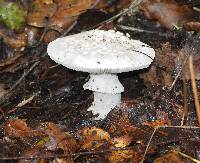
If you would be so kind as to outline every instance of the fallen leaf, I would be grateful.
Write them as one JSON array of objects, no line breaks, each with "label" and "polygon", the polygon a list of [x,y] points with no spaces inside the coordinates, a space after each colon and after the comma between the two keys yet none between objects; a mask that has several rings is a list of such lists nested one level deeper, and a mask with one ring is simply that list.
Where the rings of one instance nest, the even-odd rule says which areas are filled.
[{"label": "fallen leaf", "polygon": [[4,40],[4,42],[12,48],[16,49],[18,51],[22,51],[26,45],[27,44],[27,40],[26,33],[22,33],[18,34],[13,31],[3,28],[1,28],[0,31],[0,35]]},{"label": "fallen leaf", "polygon": [[58,7],[57,11],[54,14],[50,19],[49,24],[49,28],[58,30],[60,32],[66,29],[71,26],[74,21],[76,21],[77,17],[82,13],[86,11],[86,10],[91,8],[95,5],[96,1],[97,0],[84,0],[86,1],[78,0],[62,0],[60,1],[55,1],[56,4],[57,2]]},{"label": "fallen leaf", "polygon": [[46,128],[46,130],[45,130],[49,138],[45,145],[49,150],[55,150],[59,148],[60,148],[66,153],[73,153],[78,147],[78,146],[75,139],[68,133],[64,132],[62,132],[60,128],[56,124],[52,123],[47,123]]},{"label": "fallen leaf", "polygon": [[[122,151],[118,150],[120,151],[113,151],[107,156],[110,163],[123,162],[121,163],[126,162],[133,160],[132,159],[134,154],[133,150],[120,150]],[[135,163],[135,160],[134,161]]]},{"label": "fallen leaf", "polygon": [[0,98],[5,95],[8,91],[4,89],[5,85],[2,83],[0,83]]},{"label": "fallen leaf", "polygon": [[[58,30],[51,30],[47,31],[47,33],[45,35],[43,41],[44,39],[44,42],[48,44],[49,43],[57,38],[61,35],[60,32],[57,32],[61,29],[56,29]],[[73,22],[68,22],[71,23]]]},{"label": "fallen leaf", "polygon": [[150,127],[153,127],[164,126],[168,125],[169,127],[171,124],[172,123],[168,120],[156,120],[154,121],[149,122],[145,122],[141,125],[146,125]]},{"label": "fallen leaf", "polygon": [[[32,148],[25,150],[21,155],[21,157],[26,157],[24,158],[29,157],[30,158],[30,157],[34,158],[35,157],[39,157],[41,155],[41,151],[40,148]],[[19,159],[18,163],[43,163],[44,159],[36,158],[37,159]]]},{"label": "fallen leaf", "polygon": [[48,19],[53,16],[57,8],[57,5],[52,1],[54,0],[35,0],[30,3],[29,11],[27,17],[27,24],[32,26],[39,27],[46,27],[48,22]]},{"label": "fallen leaf", "polygon": [[130,135],[122,135],[124,136],[116,137],[112,138],[111,141],[113,145],[114,146],[118,148],[122,148],[126,147],[130,144],[133,139],[134,138]]},{"label": "fallen leaf", "polygon": [[154,19],[158,21],[161,25],[161,26],[171,29],[176,25],[177,26],[181,26],[186,22],[190,21],[192,19],[193,15],[193,11],[190,6],[186,5],[178,5],[176,1],[174,0],[145,0],[140,6],[140,10],[142,10],[143,11],[145,16],[149,19]]},{"label": "fallen leaf", "polygon": [[161,156],[160,157],[155,159],[154,162],[155,163],[166,163],[164,162],[169,163],[184,163],[184,162],[181,158],[181,157],[178,153],[174,152],[170,152],[170,153],[165,154]]},{"label": "fallen leaf", "polygon": [[184,26],[187,30],[194,31],[200,31],[200,22],[187,22]]},{"label": "fallen leaf", "polygon": [[110,137],[109,133],[108,133],[102,129],[94,127],[90,127],[92,128],[86,128],[79,131],[78,130],[78,134],[82,137],[81,141],[80,139],[81,149],[89,149],[87,150],[91,149],[96,150],[103,146],[103,145],[108,144],[109,144],[110,138]]},{"label": "fallen leaf", "polygon": [[109,122],[107,122],[107,130],[113,135],[120,135],[129,134],[137,130],[137,128],[133,126],[129,120],[128,116],[128,112],[126,112],[127,104],[128,103],[123,103],[115,110],[113,110],[109,116]]},{"label": "fallen leaf", "polygon": [[14,120],[10,120],[5,123],[4,128],[6,136],[13,138],[19,138],[23,139],[39,136],[43,136],[45,135],[43,131],[39,130],[33,130],[27,126],[26,121],[27,120],[21,119],[12,119]]},{"label": "fallen leaf", "polygon": [[174,59],[176,63],[177,71],[177,72],[180,71],[180,67],[183,66],[182,77],[181,76],[182,80],[184,77],[186,80],[190,80],[190,74],[188,62],[184,63],[187,55],[193,55],[193,63],[195,74],[195,78],[198,80],[200,80],[200,57],[199,53],[200,49],[199,43],[200,45],[200,33],[195,36],[193,36],[188,40],[183,48],[184,49],[179,50],[178,53],[177,57]]},{"label": "fallen leaf", "polygon": [[173,75],[175,69],[176,63],[175,64],[175,59],[177,56],[177,52],[174,51],[172,47],[169,43],[164,43],[166,44],[162,44],[161,48],[157,49],[156,50],[156,55],[154,63],[151,66],[148,70],[143,73],[140,74],[140,76],[144,81],[144,82],[147,86],[149,82],[150,83],[153,85],[161,85],[170,86],[172,83],[174,79],[172,75]]}]

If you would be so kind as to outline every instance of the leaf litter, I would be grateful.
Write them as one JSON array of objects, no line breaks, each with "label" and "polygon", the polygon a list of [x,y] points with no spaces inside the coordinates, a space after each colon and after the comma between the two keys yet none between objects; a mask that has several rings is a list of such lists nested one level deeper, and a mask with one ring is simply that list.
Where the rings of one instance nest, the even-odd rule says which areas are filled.
[{"label": "leaf litter", "polygon": [[[0,62],[0,91],[0,122],[1,126],[0,133],[0,157],[1,161],[12,160],[16,162],[115,162],[140,162],[144,161],[153,162],[183,162],[200,159],[199,152],[199,136],[200,130],[197,119],[191,87],[189,83],[187,98],[189,109],[183,125],[184,103],[183,82],[187,76],[188,84],[190,81],[187,65],[184,70],[186,76],[179,76],[172,90],[169,89],[180,69],[180,65],[184,59],[186,50],[193,52],[195,73],[198,77],[199,70],[198,37],[194,37],[198,30],[198,12],[194,9],[198,8],[199,3],[194,0],[181,3],[175,0],[165,1],[152,0],[139,2],[138,10],[134,10],[129,13],[125,9],[134,2],[128,1],[103,0],[97,1],[93,0],[83,1],[64,0],[60,1],[45,0],[36,1],[2,1],[3,5],[11,3],[15,6],[22,6],[14,10],[19,13],[26,12],[26,24],[23,28],[17,24],[10,24],[11,18],[7,23],[5,18],[0,20],[1,51]],[[46,46],[48,42],[62,36],[79,32],[92,28],[97,25],[105,29],[111,29],[115,28],[125,33],[129,33],[131,37],[148,43],[156,49],[156,60],[149,69],[133,73],[126,73],[119,76],[120,80],[126,88],[122,98],[122,104],[109,113],[106,119],[99,121],[95,121],[91,112],[87,111],[93,100],[90,91],[83,91],[82,86],[86,79],[87,74],[69,70],[60,65],[57,65],[46,56]],[[197,81],[197,92],[200,88],[199,78]],[[193,33],[192,37],[188,40],[188,32]],[[110,18],[117,21],[106,21]],[[120,10],[125,11],[120,14]],[[119,14],[116,18],[115,14]]]}]

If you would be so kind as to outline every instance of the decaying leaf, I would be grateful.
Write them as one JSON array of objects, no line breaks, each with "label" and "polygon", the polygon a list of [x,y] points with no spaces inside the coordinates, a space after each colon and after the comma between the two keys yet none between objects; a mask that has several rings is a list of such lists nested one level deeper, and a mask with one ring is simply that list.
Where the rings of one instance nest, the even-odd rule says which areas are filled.
[{"label": "decaying leaf", "polygon": [[189,40],[186,43],[183,49],[179,50],[177,57],[175,59],[176,63],[176,67],[179,69],[176,71],[180,71],[180,68],[183,67],[182,73],[182,77],[188,80],[190,79],[190,75],[189,66],[187,60],[185,63],[185,59],[186,61],[188,55],[193,55],[193,63],[195,74],[195,78],[198,80],[200,80],[200,57],[199,53],[200,49],[199,43],[200,45],[200,33],[199,33],[195,36],[189,36]]},{"label": "decaying leaf", "polygon": [[48,28],[51,29],[46,34],[44,39],[46,43],[47,43],[55,39],[59,33],[63,33],[63,31],[73,26],[77,19],[80,14],[91,8],[96,4],[97,0],[84,0],[86,1],[78,0],[62,0],[60,1],[55,1],[55,2],[57,5],[57,9],[53,15],[49,20],[48,24]]},{"label": "decaying leaf", "polygon": [[193,12],[190,6],[186,5],[181,5],[183,6],[178,5],[176,1],[174,0],[146,0],[141,4],[140,9],[143,11],[145,16],[150,19],[154,19],[156,20],[164,27],[171,29],[175,26],[181,26],[186,22],[190,21],[193,15]]},{"label": "decaying leaf", "polygon": [[43,27],[47,26],[48,20],[51,16],[52,17],[55,12],[57,8],[57,5],[52,1],[54,0],[33,0],[29,7],[29,11],[27,17],[27,24],[32,26],[39,27]]},{"label": "decaying leaf", "polygon": [[[21,157],[26,157],[24,158],[29,157],[34,157],[32,158],[40,156],[42,154],[40,148],[36,148],[38,147],[34,148],[31,148],[25,151],[21,154]],[[18,163],[26,163],[24,162],[29,163],[43,163],[44,161],[44,159],[37,158],[35,159],[19,159]]]},{"label": "decaying leaf", "polygon": [[110,140],[110,136],[109,133],[108,133],[102,129],[94,127],[90,127],[92,128],[86,128],[79,131],[79,135],[83,138],[82,139],[80,143],[81,145],[81,149],[94,149],[92,150],[96,149],[96,150],[103,146],[104,145],[108,145]]},{"label": "decaying leaf", "polygon": [[49,137],[49,139],[45,145],[49,150],[55,150],[59,148],[60,148],[66,153],[73,153],[78,147],[76,141],[69,133],[63,132],[61,130],[56,124],[52,123],[47,123],[46,128],[46,132]]},{"label": "decaying leaf", "polygon": [[4,89],[4,86],[6,86],[2,83],[0,83],[0,97],[1,97],[8,92],[7,91],[7,90]]},{"label": "decaying leaf", "polygon": [[107,124],[108,129],[106,130],[110,131],[108,132],[114,135],[120,135],[129,134],[137,130],[137,128],[133,126],[129,120],[128,116],[128,112],[126,112],[127,105],[126,103],[122,103],[119,107],[118,110],[114,111],[112,115],[111,113],[110,120],[111,118],[111,122]]},{"label": "decaying leaf", "polygon": [[22,6],[19,5],[19,4],[11,2],[6,2],[8,1],[1,0],[0,3],[0,18],[1,22],[2,22],[9,28],[18,32],[20,32],[24,30],[25,24],[26,13]]},{"label": "decaying leaf", "polygon": [[[54,40],[60,36],[60,32],[57,32],[61,29],[56,29],[58,30],[51,30],[47,31],[47,32],[44,37],[44,39],[43,39],[45,43],[48,43]],[[69,22],[69,26],[71,23],[73,23],[74,20],[72,20],[72,22]]]},{"label": "decaying leaf", "polygon": [[200,22],[196,22],[192,21],[191,22],[187,22],[184,26],[187,30],[194,31],[200,31]]},{"label": "decaying leaf", "polygon": [[[141,74],[140,73],[140,77],[144,79],[145,84],[152,83],[150,84],[157,85],[162,85],[170,86],[174,80],[172,75],[173,75],[175,68],[175,58],[177,57],[177,53],[174,51],[169,43],[164,43],[161,48],[157,49],[156,50],[156,57],[154,63],[153,63],[148,71]],[[157,64],[154,64],[155,63]]]},{"label": "decaying leaf", "polygon": [[18,34],[13,31],[5,29],[6,28],[1,28],[0,31],[0,37],[2,37],[3,38],[5,43],[9,45],[10,47],[15,49],[19,51],[23,50],[26,45],[27,42],[27,38],[25,33],[22,33]]},{"label": "decaying leaf", "polygon": [[133,139],[133,137],[129,135],[123,135],[123,136],[111,138],[113,139],[111,140],[113,145],[118,148],[122,148],[126,147],[130,144]]},{"label": "decaying leaf", "polygon": [[10,120],[5,123],[4,128],[6,135],[13,138],[19,138],[24,139],[37,136],[43,136],[45,135],[43,131],[37,130],[33,130],[27,126],[26,121],[27,120],[21,119],[13,119],[15,120]]},{"label": "decaying leaf", "polygon": [[86,1],[78,0],[60,0],[62,1],[57,1],[58,8],[54,15],[51,18],[49,23],[49,27],[56,29],[61,29],[58,31],[65,29],[67,29],[77,18],[77,16],[84,12],[88,9],[89,9],[95,4],[96,0],[84,0]]},{"label": "decaying leaf", "polygon": [[131,161],[133,157],[134,152],[131,150],[120,150],[122,151],[118,150],[120,151],[111,151],[113,152],[108,155],[108,159],[110,163],[123,162]]},{"label": "decaying leaf", "polygon": [[164,162],[169,163],[184,163],[184,162],[181,158],[181,157],[178,153],[174,152],[169,152],[171,153],[168,153],[164,155],[163,155],[160,157],[154,160],[154,163],[166,163]]},{"label": "decaying leaf", "polygon": [[171,125],[171,122],[168,120],[154,120],[156,121],[148,122],[144,122],[143,125],[146,125],[152,127],[163,126],[167,125]]}]

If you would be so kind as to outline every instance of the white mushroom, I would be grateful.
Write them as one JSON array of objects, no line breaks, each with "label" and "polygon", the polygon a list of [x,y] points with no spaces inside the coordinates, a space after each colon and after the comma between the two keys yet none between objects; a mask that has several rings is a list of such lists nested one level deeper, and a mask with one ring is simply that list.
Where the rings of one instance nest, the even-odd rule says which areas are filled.
[{"label": "white mushroom", "polygon": [[47,51],[52,60],[68,68],[78,71],[89,72],[90,74],[90,78],[88,82],[82,86],[86,89],[92,90],[94,93],[94,101],[92,105],[89,109],[93,111],[94,114],[99,114],[98,118],[104,118],[110,111],[113,108],[120,105],[121,99],[121,93],[124,89],[117,77],[117,73],[126,72],[146,68],[150,65],[153,60],[155,56],[155,51],[147,45],[137,40],[133,40],[119,32],[116,32],[112,30],[107,31],[101,30],[92,30],[61,38],[59,38],[49,44]]}]

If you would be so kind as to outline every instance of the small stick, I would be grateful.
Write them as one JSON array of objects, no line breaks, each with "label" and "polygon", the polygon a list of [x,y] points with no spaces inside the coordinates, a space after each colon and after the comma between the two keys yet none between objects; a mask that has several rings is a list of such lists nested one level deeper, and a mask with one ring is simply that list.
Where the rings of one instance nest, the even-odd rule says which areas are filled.
[{"label": "small stick", "polygon": [[120,12],[112,17],[102,22],[91,27],[86,30],[88,30],[96,28],[99,29],[103,27],[104,25],[109,23],[115,20],[123,15],[127,14],[128,12],[132,10],[132,11],[136,11],[137,7],[144,1],[142,0],[136,0],[132,1],[132,2],[129,7],[124,9]]},{"label": "small stick", "polygon": [[12,92],[24,79],[36,66],[40,63],[40,61],[36,61],[26,72],[22,75],[18,81],[16,81],[16,82],[4,96],[0,97],[0,105],[1,105],[10,97]]},{"label": "small stick", "polygon": [[147,145],[145,151],[143,155],[143,159],[142,159],[141,163],[143,163],[145,159],[145,157],[148,151],[148,149],[153,138],[156,132],[159,127],[160,126],[156,126],[154,129],[154,131],[152,133]]},{"label": "small stick", "polygon": [[0,108],[0,115],[1,113],[4,120],[5,122],[7,118],[7,117],[5,112],[4,112],[2,108]]},{"label": "small stick", "polygon": [[142,33],[157,34],[160,36],[170,38],[168,37],[173,37],[172,34],[162,33],[155,31],[151,31],[137,28],[129,26],[119,25],[117,25],[117,27],[123,30],[131,31],[136,32]]},{"label": "small stick", "polygon": [[191,54],[189,57],[189,67],[191,79],[192,88],[193,92],[194,99],[196,111],[198,123],[200,126],[200,106],[199,102],[198,95],[197,87],[195,79],[195,74],[193,64],[193,57]]},{"label": "small stick", "polygon": [[188,108],[188,98],[187,100],[188,95],[187,82],[185,78],[183,80],[183,89],[184,103],[183,114],[181,122],[181,126],[183,126],[187,118],[189,109]]},{"label": "small stick", "polygon": [[171,151],[182,156],[196,163],[200,163],[200,160],[198,160],[188,155],[177,150],[173,150]]}]

